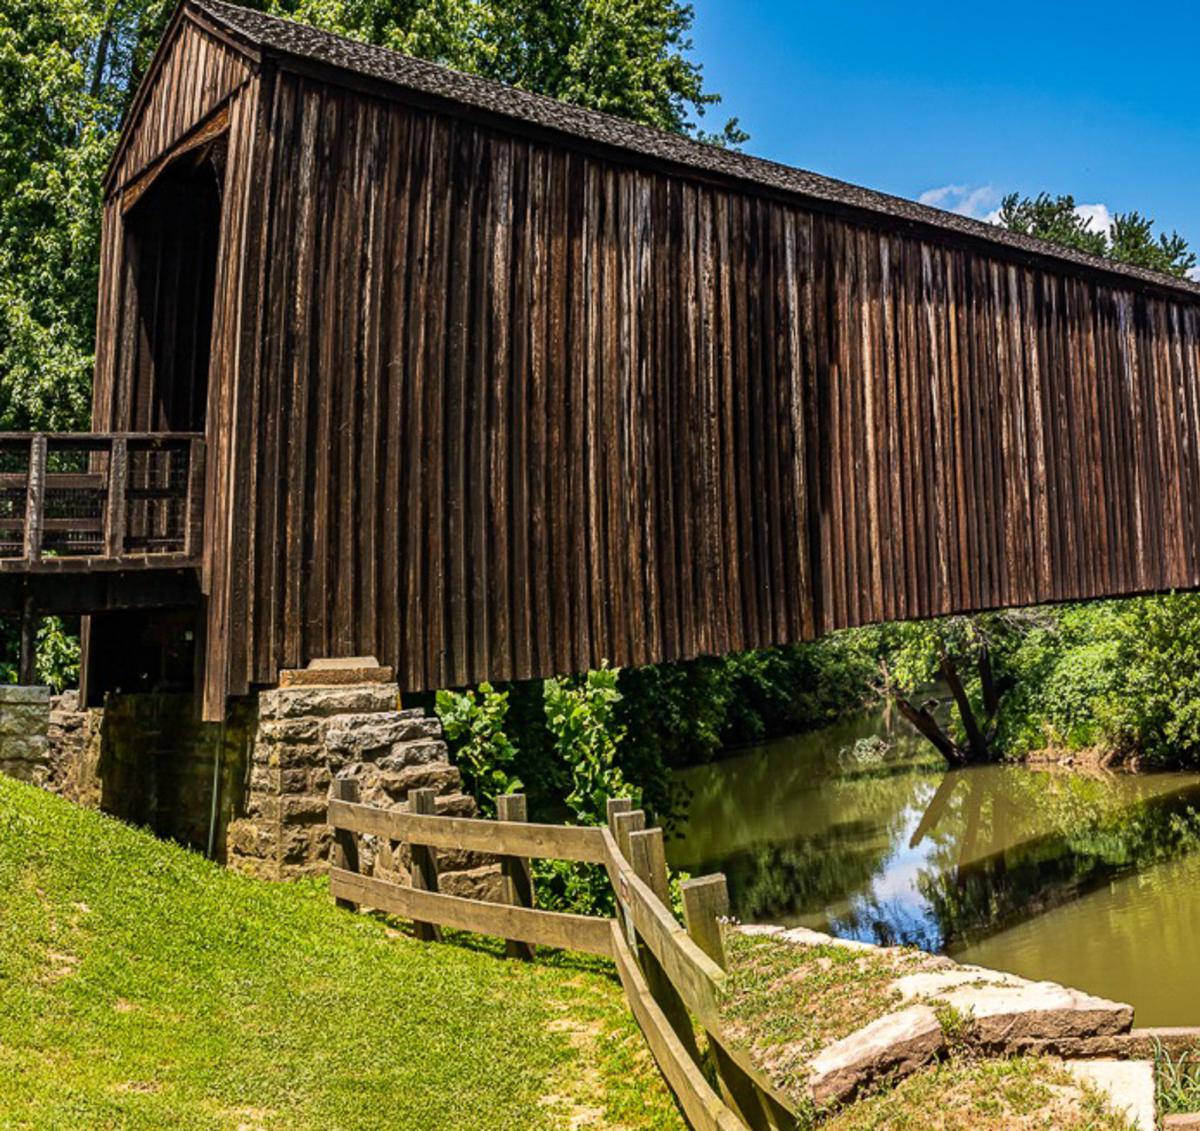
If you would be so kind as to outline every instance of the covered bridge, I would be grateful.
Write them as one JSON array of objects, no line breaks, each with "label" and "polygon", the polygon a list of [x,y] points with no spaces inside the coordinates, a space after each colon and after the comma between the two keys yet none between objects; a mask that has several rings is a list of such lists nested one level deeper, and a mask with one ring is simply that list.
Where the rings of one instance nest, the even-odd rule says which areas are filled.
[{"label": "covered bridge", "polygon": [[[16,538],[3,576],[40,607],[93,613],[87,633],[89,695],[195,659],[207,719],[221,717],[226,700],[316,657],[376,654],[409,690],[718,653],[795,640],[866,622],[1200,584],[1200,286],[1062,250],[967,219],[528,94],[214,0],[184,0],[139,91],[106,182],[97,368],[88,478],[104,515],[90,535],[63,526],[55,554],[38,553],[59,519]],[[55,491],[55,437],[5,440],[31,457],[26,479],[12,471],[14,498]],[[61,581],[71,569],[94,580],[65,597]]]}]

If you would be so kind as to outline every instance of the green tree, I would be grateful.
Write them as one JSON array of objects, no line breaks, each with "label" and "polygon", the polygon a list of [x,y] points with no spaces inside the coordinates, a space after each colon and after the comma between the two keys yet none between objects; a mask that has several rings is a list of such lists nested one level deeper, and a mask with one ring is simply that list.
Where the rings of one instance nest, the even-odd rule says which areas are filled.
[{"label": "green tree", "polygon": [[[100,184],[127,107],[174,8],[167,0],[11,0],[0,8],[0,428],[83,428],[88,424],[99,252]],[[698,123],[720,98],[704,88],[701,67],[691,56],[692,7],[672,0],[268,0],[255,6],[555,97],[664,128],[701,135]],[[715,139],[735,143],[746,138],[731,121]]]},{"label": "green tree", "polygon": [[1052,196],[1044,192],[1032,198],[1013,193],[1003,199],[997,222],[1009,230],[1037,237],[1090,254],[1154,270],[1181,278],[1187,277],[1197,263],[1196,254],[1190,250],[1187,241],[1176,232],[1153,234],[1154,222],[1135,211],[1114,215],[1111,231],[1094,228],[1090,220],[1080,215],[1073,195]]},{"label": "green tree", "polygon": [[575,104],[625,117],[667,130],[689,133],[711,142],[736,145],[748,139],[733,118],[714,133],[703,132],[699,123],[720,101],[720,96],[704,89],[701,65],[691,57],[692,6],[675,0],[398,0],[272,0],[270,10],[331,30]]}]

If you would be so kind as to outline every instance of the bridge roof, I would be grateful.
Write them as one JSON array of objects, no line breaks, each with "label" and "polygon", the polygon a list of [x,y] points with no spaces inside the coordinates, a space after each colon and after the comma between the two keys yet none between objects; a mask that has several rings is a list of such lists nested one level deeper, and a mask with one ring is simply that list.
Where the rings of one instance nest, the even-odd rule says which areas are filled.
[{"label": "bridge roof", "polygon": [[564,134],[590,144],[623,151],[710,177],[729,178],[824,205],[835,210],[883,218],[903,226],[927,229],[1005,250],[1009,254],[1093,272],[1200,297],[1200,284],[1135,266],[1117,263],[967,217],[807,171],[697,141],[687,137],[522,90],[295,22],[216,0],[185,0],[185,8],[215,24],[244,45],[287,59],[308,61],[529,127]]}]

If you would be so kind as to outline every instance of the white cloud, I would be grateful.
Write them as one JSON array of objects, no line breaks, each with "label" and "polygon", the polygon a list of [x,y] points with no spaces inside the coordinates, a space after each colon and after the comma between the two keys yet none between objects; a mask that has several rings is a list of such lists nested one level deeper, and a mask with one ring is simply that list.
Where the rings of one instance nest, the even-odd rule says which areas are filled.
[{"label": "white cloud", "polygon": [[[919,196],[920,203],[992,223],[999,223],[999,204],[1003,194],[993,185],[973,186],[969,184],[950,184],[927,190]],[[1103,203],[1079,204],[1075,209],[1079,216],[1090,223],[1091,230],[1110,234],[1113,218],[1111,210]]]},{"label": "white cloud", "polygon": [[1075,210],[1077,215],[1089,222],[1092,231],[1101,232],[1109,235],[1114,221],[1110,210],[1103,202],[1095,204],[1083,204],[1077,205]]},{"label": "white cloud", "polygon": [[920,203],[978,219],[990,219],[995,215],[1001,194],[993,185],[974,186],[963,184],[951,184],[924,191],[919,198]]}]

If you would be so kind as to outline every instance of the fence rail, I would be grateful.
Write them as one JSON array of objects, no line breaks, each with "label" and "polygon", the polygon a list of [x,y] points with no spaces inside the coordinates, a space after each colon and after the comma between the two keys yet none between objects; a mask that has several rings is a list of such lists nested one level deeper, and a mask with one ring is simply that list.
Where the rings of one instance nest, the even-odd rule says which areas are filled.
[{"label": "fence rail", "polygon": [[[687,928],[679,924],[668,905],[667,875],[661,829],[645,829],[645,815],[620,798],[609,802],[608,827],[568,827],[524,822],[524,798],[517,794],[499,799],[498,811],[511,819],[485,820],[433,815],[433,790],[412,790],[408,810],[386,810],[359,803],[358,782],[340,779],[334,783],[327,820],[334,831],[330,894],[343,906],[372,908],[412,919],[421,938],[439,938],[440,926],[503,938],[509,955],[529,957],[538,945],[602,955],[613,960],[628,1003],[661,1072],[691,1126],[706,1131],[795,1127],[799,1118],[788,1102],[722,1031],[718,1006],[727,980],[719,919],[729,908],[723,875],[686,881],[682,887]],[[612,885],[618,909],[616,919],[537,910],[528,871],[529,858],[561,860],[603,866]],[[504,871],[506,904],[467,899],[439,892],[435,849],[481,852],[499,857]],[[409,845],[413,857],[411,886],[360,873],[360,837],[364,834]]]},{"label": "fence rail", "polygon": [[0,572],[78,572],[94,569],[187,565],[199,558],[202,534],[205,448],[203,435],[194,433],[0,433]]}]

